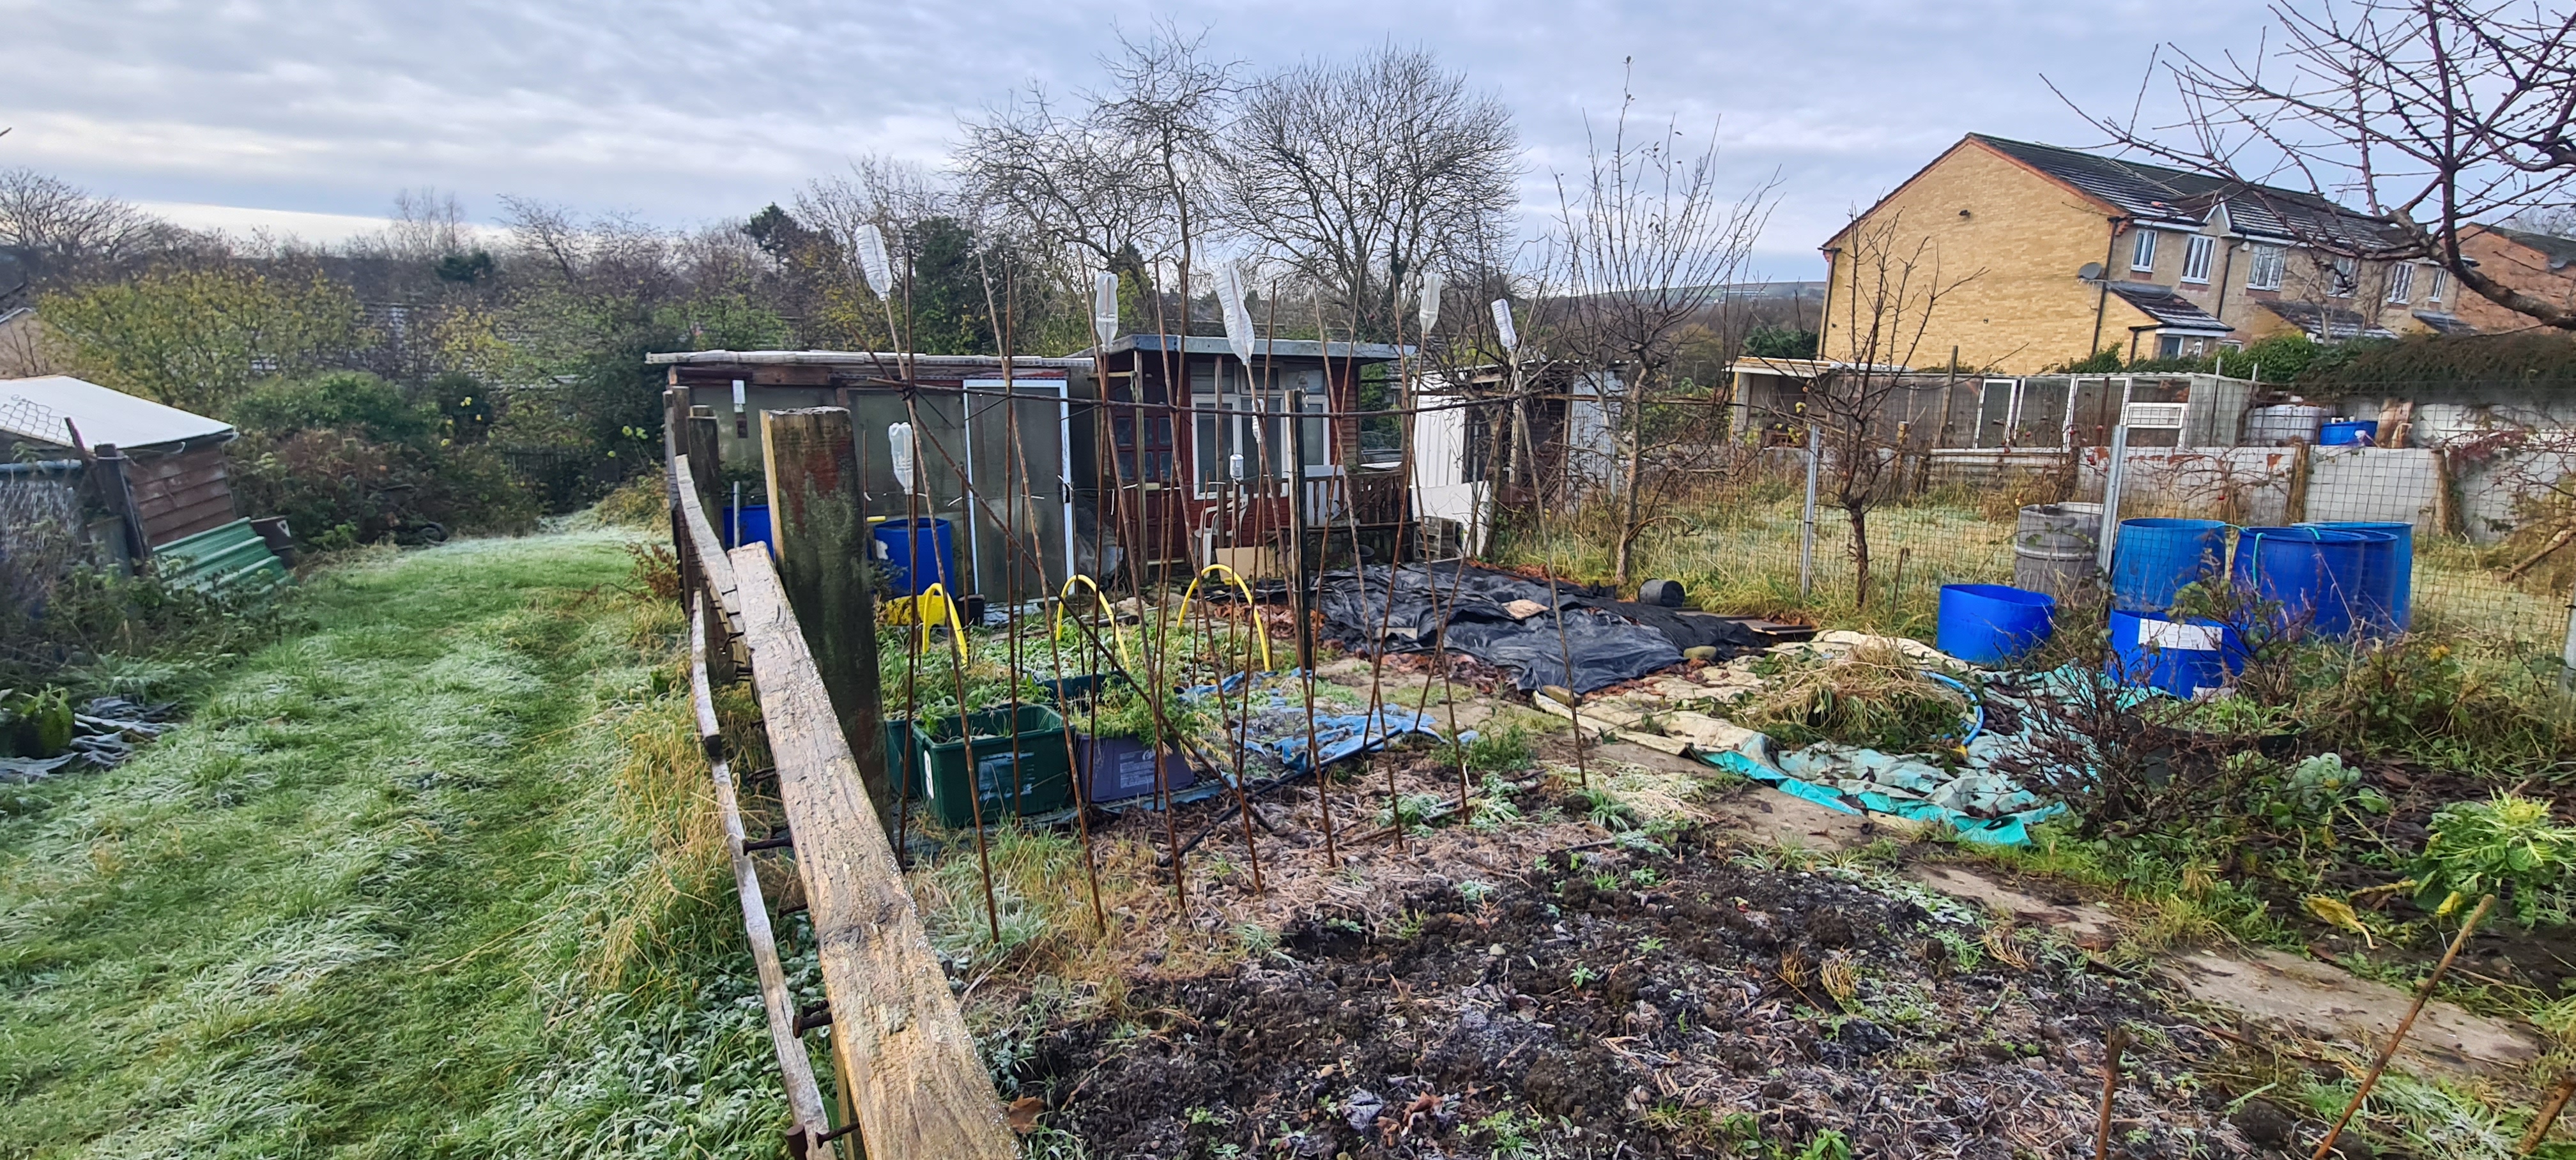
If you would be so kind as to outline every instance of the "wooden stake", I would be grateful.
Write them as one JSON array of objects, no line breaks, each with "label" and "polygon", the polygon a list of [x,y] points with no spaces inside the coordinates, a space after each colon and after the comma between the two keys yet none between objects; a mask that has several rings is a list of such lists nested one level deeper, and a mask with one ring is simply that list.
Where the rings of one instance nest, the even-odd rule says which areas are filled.
[{"label": "wooden stake", "polygon": [[2389,1041],[2362,1080],[2351,1100],[2312,1154],[2312,1160],[2324,1160],[2341,1133],[2376,1084],[2434,991],[2496,899],[2487,894],[2468,917],[2441,960],[2419,988],[2409,1009],[2394,1030]]},{"label": "wooden stake", "polygon": [[2094,1151],[2095,1160],[2108,1160],[2111,1128],[2113,1121],[2113,1106],[2123,1054],[2128,1044],[2128,1036],[2125,1026],[2115,1024],[2106,1035],[2102,1087]]},{"label": "wooden stake", "polygon": [[875,598],[871,585],[869,538],[859,493],[851,416],[845,408],[831,407],[762,412],[762,436],[781,586],[787,593],[858,768],[860,780],[876,810],[881,829],[893,831],[897,791],[887,772],[878,671]]},{"label": "wooden stake", "polygon": [[2517,1157],[2532,1156],[2548,1134],[2555,1121],[2576,1093],[2576,1073],[2571,1073],[2560,1080],[2551,1096],[2540,1109],[2514,1152]]}]

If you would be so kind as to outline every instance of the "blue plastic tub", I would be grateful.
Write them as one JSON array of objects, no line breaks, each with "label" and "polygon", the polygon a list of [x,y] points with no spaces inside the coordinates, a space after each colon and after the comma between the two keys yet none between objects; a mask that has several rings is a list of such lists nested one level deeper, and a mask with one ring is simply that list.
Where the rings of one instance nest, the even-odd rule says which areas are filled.
[{"label": "blue plastic tub", "polygon": [[964,594],[954,572],[953,523],[942,518],[887,520],[873,528],[878,558],[886,564],[894,594],[917,597],[936,582],[950,598],[962,599]]},{"label": "blue plastic tub", "polygon": [[[776,553],[775,541],[769,507],[765,505],[744,505],[739,510],[740,539],[742,543],[757,542],[767,545],[774,558]],[[736,509],[728,506],[723,509],[723,523],[716,531],[727,549],[742,546],[735,541]]]},{"label": "blue plastic tub", "polygon": [[2364,622],[2370,605],[2367,590],[2373,553],[2395,538],[2387,533],[2306,526],[2243,529],[2231,568],[2234,583],[2260,600],[2278,604],[2273,626],[2276,631],[2301,631],[2335,637],[2348,637]]},{"label": "blue plastic tub", "polygon": [[2341,530],[2386,533],[2394,541],[2374,552],[2367,564],[2363,584],[2369,606],[2363,614],[2369,630],[2381,632],[2404,632],[2411,628],[2412,523],[2373,521],[2318,522],[2310,526]]},{"label": "blue plastic tub", "polygon": [[2112,607],[2121,612],[2160,614],[2171,609],[2177,592],[2187,584],[2224,575],[2229,524],[2219,520],[2144,518],[2121,521],[2112,563]]},{"label": "blue plastic tub", "polygon": [[2003,585],[1979,584],[1954,584],[1941,587],[1936,643],[1942,652],[1966,663],[1991,666],[2004,663],[2047,640],[2053,629],[2054,598],[2049,595]]},{"label": "blue plastic tub", "polygon": [[2113,656],[2106,666],[2107,675],[2124,684],[2151,687],[2178,697],[2191,698],[2203,690],[2221,686],[2231,674],[2241,671],[2248,654],[2237,632],[2215,621],[2196,619],[2185,622],[2115,611],[2110,614],[2109,627]]},{"label": "blue plastic tub", "polygon": [[2377,422],[2368,420],[2338,420],[2322,424],[2319,436],[2319,444],[2329,446],[2374,445]]}]

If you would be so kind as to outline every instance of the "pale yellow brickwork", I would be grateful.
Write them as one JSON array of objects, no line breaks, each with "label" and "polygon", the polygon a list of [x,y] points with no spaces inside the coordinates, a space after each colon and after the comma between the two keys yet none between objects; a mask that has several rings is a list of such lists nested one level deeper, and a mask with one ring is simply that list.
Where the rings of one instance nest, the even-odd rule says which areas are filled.
[{"label": "pale yellow brickwork", "polygon": [[[2102,263],[2109,247],[2112,211],[1975,141],[1963,141],[1840,235],[1833,261],[1822,356],[1843,361],[1898,361],[1921,367],[1946,365],[1955,343],[1963,367],[2023,374],[2085,355],[2090,349],[2101,291],[2076,276],[2086,263]],[[1941,297],[1916,342],[1910,314],[1919,307],[1919,291],[1910,293],[1902,339],[1872,352],[1855,350],[1854,329],[1867,334],[1872,303],[1887,297],[1874,291],[1876,259],[1863,257],[1856,294],[1851,248],[1865,245],[1890,223],[1889,245],[1897,259],[1914,254],[1917,240],[1926,240],[1910,285],[1943,285],[1976,275]],[[2131,326],[2148,324],[2145,316],[2114,296],[2103,324],[2103,343],[2125,346]],[[2127,254],[2112,258],[2124,267]]]}]

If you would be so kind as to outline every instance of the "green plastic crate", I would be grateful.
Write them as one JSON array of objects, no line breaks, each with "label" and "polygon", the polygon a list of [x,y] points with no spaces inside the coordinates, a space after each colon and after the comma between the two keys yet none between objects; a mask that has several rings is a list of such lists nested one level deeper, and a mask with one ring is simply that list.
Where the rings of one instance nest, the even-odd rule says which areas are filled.
[{"label": "green plastic crate", "polygon": [[1013,712],[1006,708],[979,711],[966,716],[973,755],[972,792],[967,764],[968,739],[961,737],[956,716],[933,717],[912,728],[916,759],[926,777],[915,804],[948,827],[971,827],[977,820],[978,806],[968,793],[979,793],[981,820],[988,825],[1007,816],[1044,814],[1064,809],[1072,803],[1072,785],[1063,720],[1051,709],[1037,704],[1018,708],[1015,734]]}]

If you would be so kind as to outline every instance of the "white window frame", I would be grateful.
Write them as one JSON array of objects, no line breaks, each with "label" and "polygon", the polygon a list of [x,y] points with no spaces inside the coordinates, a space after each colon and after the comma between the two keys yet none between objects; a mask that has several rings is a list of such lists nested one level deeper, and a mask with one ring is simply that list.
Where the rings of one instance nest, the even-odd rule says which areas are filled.
[{"label": "white window frame", "polygon": [[2392,304],[2407,304],[2413,300],[2413,281],[2415,268],[2411,263],[2390,263],[2386,275],[2388,283],[2386,301]]},{"label": "white window frame", "polygon": [[2213,263],[2216,239],[2207,235],[2191,235],[2188,239],[2180,277],[2182,282],[2204,285],[2208,284]]},{"label": "white window frame", "polygon": [[2258,243],[2252,246],[2246,288],[2250,290],[2278,291],[2282,287],[2287,251],[2282,246]]},{"label": "white window frame", "polygon": [[2428,267],[2430,276],[2426,300],[2427,304],[2438,304],[2443,301],[2450,281],[2449,272],[2446,268],[2437,265]]},{"label": "white window frame", "polygon": [[2134,272],[2153,272],[2158,231],[2151,229],[2138,229],[2134,238],[2130,268]]},{"label": "white window frame", "polygon": [[2330,257],[2328,261],[2326,295],[2330,298],[2352,298],[2357,296],[2361,273],[2359,259],[2339,255]]}]

